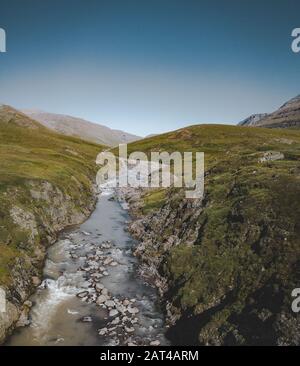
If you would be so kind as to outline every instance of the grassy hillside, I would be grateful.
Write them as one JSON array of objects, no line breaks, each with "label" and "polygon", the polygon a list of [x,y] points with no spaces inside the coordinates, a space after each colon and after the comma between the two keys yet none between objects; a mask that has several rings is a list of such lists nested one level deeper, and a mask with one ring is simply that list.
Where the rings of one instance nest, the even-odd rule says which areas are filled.
[{"label": "grassy hillside", "polygon": [[[232,184],[237,178],[241,179],[241,176],[246,173],[245,180],[249,179],[249,169],[251,179],[262,181],[267,178],[272,179],[275,168],[277,173],[287,173],[291,178],[293,175],[293,169],[298,169],[300,156],[300,132],[289,130],[275,130],[251,128],[242,128],[237,126],[215,125],[196,125],[129,144],[128,147],[128,154],[134,151],[142,151],[148,154],[149,158],[151,151],[166,151],[171,153],[175,151],[184,152],[184,151],[201,152],[205,152],[205,170],[211,174],[217,171],[224,179],[220,182],[220,186],[225,184],[224,178]],[[258,161],[269,151],[278,151],[284,154],[285,158],[277,161],[273,161],[263,164]],[[160,203],[163,194],[161,189],[154,190],[146,195],[146,203],[155,204],[157,199]],[[208,185],[206,180],[207,189],[209,189]],[[254,177],[251,176],[252,172]]]},{"label": "grassy hillside", "polygon": [[[282,148],[285,151],[295,152],[295,148],[300,141],[300,135],[299,131],[283,130],[275,130],[251,128],[242,128],[238,126],[220,125],[196,125],[148,138],[132,143],[128,145],[128,151],[142,151],[146,152],[157,151],[198,151],[205,152],[206,156],[206,161],[209,167],[211,163],[219,161],[222,156],[227,160],[231,158],[231,156],[238,155],[246,156],[254,152],[259,152]],[[223,154],[226,153],[226,158]]]},{"label": "grassy hillside", "polygon": [[[84,142],[76,138],[63,136],[50,131],[16,110],[5,106],[0,109],[0,158],[1,162],[0,169],[0,285],[9,285],[13,279],[12,268],[16,262],[17,258],[35,257],[40,249],[42,252],[46,241],[43,221],[47,219],[42,216],[48,208],[50,214],[54,216],[55,212],[50,212],[57,195],[61,195],[61,201],[70,201],[79,212],[84,212],[83,201],[90,202],[92,198],[91,185],[94,179],[96,170],[95,159],[102,147],[96,144]],[[32,221],[34,228],[34,237],[32,237],[32,225]],[[26,229],[26,220],[29,224]]]},{"label": "grassy hillside", "polygon": [[[299,318],[291,310],[291,291],[300,285],[300,135],[300,131],[277,130],[217,125],[201,125],[187,128],[134,143],[129,146],[130,151],[201,151],[205,152],[206,177],[205,182],[205,196],[200,205],[192,204],[184,199],[183,191],[178,189],[154,190],[143,193],[144,204],[137,216],[143,216],[144,230],[140,237],[144,242],[139,251],[146,263],[156,266],[161,276],[167,279],[168,291],[164,298],[171,303],[168,310],[177,321],[171,332],[175,342],[179,340],[182,344],[190,342],[205,344],[294,344],[299,342]],[[284,154],[281,159],[273,161],[260,161],[270,151]]]}]

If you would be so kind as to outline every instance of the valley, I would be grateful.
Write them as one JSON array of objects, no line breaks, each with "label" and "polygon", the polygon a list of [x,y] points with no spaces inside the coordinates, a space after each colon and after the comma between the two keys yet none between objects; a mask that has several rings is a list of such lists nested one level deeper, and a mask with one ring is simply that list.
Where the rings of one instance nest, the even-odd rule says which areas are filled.
[{"label": "valley", "polygon": [[[59,344],[190,345],[298,345],[300,331],[299,315],[291,311],[292,291],[299,286],[300,236],[299,216],[300,132],[296,129],[264,128],[218,125],[195,125],[130,143],[127,147],[128,152],[141,151],[149,157],[152,151],[205,152],[205,190],[203,199],[186,199],[183,188],[139,188],[125,187],[106,192],[107,187],[95,187],[97,169],[96,156],[107,147],[52,132],[27,116],[5,105],[0,109],[1,155],[3,164],[0,169],[1,233],[0,285],[6,290],[8,311],[0,315],[1,342],[8,339],[7,344]],[[54,310],[44,328],[40,326],[52,305]],[[136,308],[137,319],[131,316],[131,308]],[[117,155],[118,149],[109,149]],[[7,338],[17,326],[17,330]]]},{"label": "valley", "polygon": [[164,319],[157,302],[156,291],[145,283],[137,274],[137,260],[132,255],[132,250],[137,244],[125,230],[128,219],[128,213],[122,207],[112,190],[103,190],[99,197],[95,210],[87,221],[81,225],[65,231],[59,236],[59,240],[49,248],[43,275],[43,282],[38,288],[36,293],[31,299],[33,305],[29,314],[28,325],[17,329],[13,336],[8,339],[7,346],[29,345],[66,346],[132,345],[169,344],[164,336]]}]

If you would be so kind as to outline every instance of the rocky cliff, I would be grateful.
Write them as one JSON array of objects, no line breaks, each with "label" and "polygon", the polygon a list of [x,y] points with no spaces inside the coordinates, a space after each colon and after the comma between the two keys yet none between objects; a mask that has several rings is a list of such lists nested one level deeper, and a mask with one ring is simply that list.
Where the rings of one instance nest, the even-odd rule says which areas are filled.
[{"label": "rocky cliff", "polygon": [[[9,219],[15,231],[22,235],[22,239],[17,245],[20,252],[7,266],[9,270],[9,275],[5,282],[1,284],[6,293],[6,312],[0,313],[0,344],[5,339],[10,332],[17,325],[23,325],[19,319],[21,314],[28,312],[30,302],[26,301],[40,283],[42,276],[42,271],[47,247],[56,241],[59,232],[68,226],[72,225],[79,224],[85,220],[93,210],[96,196],[92,188],[92,180],[88,199],[81,199],[74,201],[72,197],[64,193],[57,187],[46,181],[37,182],[31,181],[27,182],[28,203],[25,207],[16,200],[17,192],[13,200],[7,219]],[[8,235],[5,245],[10,246],[10,241],[14,239],[14,235]]]},{"label": "rocky cliff", "polygon": [[96,172],[95,157],[102,147],[97,145],[86,143],[78,139],[67,137],[53,133],[21,113],[5,105],[0,111],[0,156],[1,160],[0,175],[0,287],[5,291],[6,299],[6,312],[0,312],[0,342],[3,342],[12,329],[26,321],[26,314],[30,307],[29,297],[40,283],[47,247],[56,240],[57,234],[67,226],[81,223],[92,212],[95,202],[95,196],[94,180]]}]

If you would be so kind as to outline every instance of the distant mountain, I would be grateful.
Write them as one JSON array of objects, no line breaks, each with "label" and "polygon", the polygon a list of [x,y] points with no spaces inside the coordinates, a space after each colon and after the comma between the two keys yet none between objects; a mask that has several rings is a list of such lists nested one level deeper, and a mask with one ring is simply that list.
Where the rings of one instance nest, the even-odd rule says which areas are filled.
[{"label": "distant mountain", "polygon": [[300,94],[298,96],[292,99],[287,102],[276,111],[270,114],[265,118],[259,122],[258,126],[262,127],[277,128],[300,128]]},{"label": "distant mountain", "polygon": [[243,126],[256,126],[260,121],[268,116],[268,114],[264,113],[260,114],[254,114],[245,119],[238,124],[238,125]]},{"label": "distant mountain", "polygon": [[277,111],[266,115],[262,118],[258,120],[254,123],[251,122],[251,117],[241,122],[240,125],[245,126],[251,126],[271,128],[300,128],[300,95],[296,96],[298,97],[293,98],[280,107]]},{"label": "distant mountain", "polygon": [[94,123],[78,118],[66,115],[57,114],[34,110],[23,110],[22,112],[31,118],[39,122],[46,127],[65,135],[79,137],[85,140],[94,142],[110,146],[115,146],[121,143],[127,143],[139,140],[141,137],[118,130],[114,130],[102,125]]}]

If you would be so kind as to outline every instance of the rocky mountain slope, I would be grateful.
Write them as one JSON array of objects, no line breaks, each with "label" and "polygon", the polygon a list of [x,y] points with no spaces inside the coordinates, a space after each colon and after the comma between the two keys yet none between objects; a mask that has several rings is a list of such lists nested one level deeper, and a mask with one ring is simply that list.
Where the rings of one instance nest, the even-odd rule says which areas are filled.
[{"label": "rocky mountain slope", "polygon": [[88,141],[110,146],[115,146],[121,143],[129,143],[140,139],[141,137],[118,130],[114,130],[102,125],[94,123],[78,118],[70,116],[39,111],[27,110],[21,111],[31,118],[39,122],[43,125],[57,132],[65,135],[78,137]]},{"label": "rocky mountain slope", "polygon": [[256,126],[260,121],[268,116],[268,114],[264,113],[260,114],[254,114],[245,119],[238,124],[240,126]]},{"label": "rocky mountain slope", "polygon": [[282,106],[276,111],[270,114],[268,114],[260,118],[261,115],[257,115],[251,116],[245,120],[239,123],[244,126],[250,126],[272,128],[300,128],[300,95],[290,100]]},{"label": "rocky mountain slope", "polygon": [[0,157],[1,161],[0,170],[0,287],[6,291],[6,312],[0,312],[0,344],[7,335],[17,324],[20,314],[27,311],[30,304],[27,300],[40,281],[46,250],[49,245],[55,241],[58,232],[68,225],[77,224],[83,221],[93,209],[95,201],[94,177],[96,173],[95,156],[102,150],[102,146],[86,142],[73,137],[68,137],[54,133],[11,107],[0,106]]},{"label": "rocky mountain slope", "polygon": [[133,220],[128,229],[141,241],[134,252],[142,260],[141,273],[157,286],[162,296],[170,328],[168,336],[174,344],[221,345],[300,345],[300,315],[291,311],[292,290],[300,286],[300,132],[291,130],[274,130],[215,125],[194,126],[140,141],[129,145],[129,151],[170,151],[205,151],[205,195],[203,200],[186,200],[182,189],[143,189],[139,190],[123,189],[123,194],[130,205]]}]

